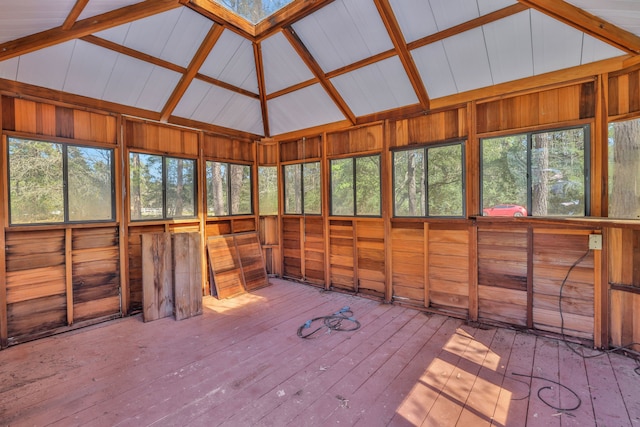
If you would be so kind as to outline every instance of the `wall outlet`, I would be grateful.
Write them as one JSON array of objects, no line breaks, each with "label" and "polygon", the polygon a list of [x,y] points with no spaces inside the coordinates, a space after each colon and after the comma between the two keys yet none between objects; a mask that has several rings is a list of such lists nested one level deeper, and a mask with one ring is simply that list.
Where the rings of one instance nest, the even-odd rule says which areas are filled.
[{"label": "wall outlet", "polygon": [[602,235],[598,234],[590,234],[589,237],[589,249],[596,250],[602,250]]}]

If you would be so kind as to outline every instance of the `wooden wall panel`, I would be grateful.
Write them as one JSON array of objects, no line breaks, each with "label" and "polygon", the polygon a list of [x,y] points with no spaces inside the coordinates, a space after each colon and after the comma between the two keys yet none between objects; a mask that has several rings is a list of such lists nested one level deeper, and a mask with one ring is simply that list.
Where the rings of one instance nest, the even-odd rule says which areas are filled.
[{"label": "wooden wall panel", "polygon": [[280,161],[285,162],[309,159],[321,159],[323,154],[322,149],[323,146],[322,139],[319,135],[315,137],[307,138],[293,141],[289,141],[280,143]]},{"label": "wooden wall panel", "polygon": [[129,312],[138,312],[142,310],[142,260],[141,235],[145,233],[157,233],[166,231],[163,224],[156,224],[158,225],[129,227],[128,230],[129,234],[127,243],[128,247],[129,283],[130,300],[129,307]]},{"label": "wooden wall panel", "polygon": [[640,288],[640,230],[616,228],[609,228],[608,248],[609,280],[610,284],[629,286],[636,288]]},{"label": "wooden wall panel", "polygon": [[523,227],[516,227],[511,224],[502,229],[478,226],[478,312],[481,319],[493,320],[523,326],[527,325],[527,250],[528,246],[527,229]]},{"label": "wooden wall panel", "polygon": [[466,108],[459,108],[420,116],[413,118],[395,121],[390,123],[390,134],[389,146],[392,148],[408,146],[414,144],[420,144],[465,138],[468,134],[466,123]]},{"label": "wooden wall panel", "polygon": [[348,220],[331,220],[329,223],[329,246],[330,250],[328,255],[330,258],[330,285],[335,288],[356,292],[356,265],[354,254],[354,226],[352,221]]},{"label": "wooden wall panel", "polygon": [[2,122],[4,130],[19,132],[45,137],[57,137],[110,144],[117,144],[117,118],[111,115],[57,106],[24,99],[11,98],[4,96],[2,100],[3,104],[3,118]]},{"label": "wooden wall panel", "polygon": [[212,158],[222,160],[251,162],[255,161],[254,141],[236,139],[222,136],[207,134],[203,134],[203,155],[208,158]]},{"label": "wooden wall panel", "polygon": [[[640,294],[636,293],[627,292],[623,290],[613,289],[610,296],[611,305],[610,322],[611,339],[609,344],[612,346],[627,346],[633,343],[640,343]],[[640,351],[640,345],[636,344],[631,347],[634,351]]]},{"label": "wooden wall panel", "polygon": [[619,73],[612,73],[609,77],[608,82],[609,88],[608,95],[609,116],[614,116],[625,115],[638,112],[640,111],[640,69],[635,69]]},{"label": "wooden wall panel", "polygon": [[174,306],[173,293],[172,260],[172,242],[170,233],[146,233],[141,235],[142,261],[142,288],[143,320],[147,322],[167,317],[172,315]]},{"label": "wooden wall panel", "polygon": [[199,232],[184,232],[172,234],[173,258],[172,256],[173,274],[173,285],[174,315],[176,320],[181,320],[202,314],[202,298],[203,294],[202,271],[201,240]]},{"label": "wooden wall panel", "polygon": [[305,237],[303,241],[304,249],[304,277],[306,281],[318,285],[324,285],[325,280],[324,228],[324,222],[321,216],[313,217],[308,216],[303,218],[304,235]]},{"label": "wooden wall panel", "polygon": [[425,306],[425,250],[424,223],[392,223],[391,235],[392,257],[392,284],[394,300],[419,306]]},{"label": "wooden wall panel", "polygon": [[380,220],[360,220],[355,222],[356,226],[357,273],[358,281],[358,292],[384,298],[385,286],[385,236],[384,223],[381,218]]},{"label": "wooden wall panel", "polygon": [[273,140],[265,140],[257,142],[257,161],[260,166],[276,166],[278,163],[278,143]]},{"label": "wooden wall panel", "polygon": [[327,134],[327,156],[336,156],[361,153],[361,152],[378,151],[382,149],[384,132],[381,124],[358,128],[351,130]]},{"label": "wooden wall panel", "polygon": [[469,272],[468,268],[469,262],[469,229],[450,229],[441,225],[437,228],[430,226],[428,236],[428,271],[430,306],[440,307],[445,309],[463,313],[467,313],[469,305]]},{"label": "wooden wall panel", "polygon": [[301,252],[302,248],[301,243],[301,218],[295,217],[288,218],[286,217],[282,219],[283,235],[283,239],[282,243],[284,271],[283,272],[284,276],[297,279],[302,279],[302,256]]},{"label": "wooden wall panel", "polygon": [[127,120],[124,123],[124,138],[127,147],[131,148],[182,156],[194,157],[199,155],[198,142],[198,132],[159,124]]},{"label": "wooden wall panel", "polygon": [[563,281],[572,265],[583,256],[588,247],[588,235],[591,231],[585,231],[580,233],[538,229],[534,231],[533,278],[533,316],[534,328],[557,333],[561,333],[562,322],[564,318],[564,331],[567,335],[593,339],[594,323],[594,266],[593,253],[589,253],[572,271],[562,290],[562,319],[560,313],[560,291]]},{"label": "wooden wall panel", "polygon": [[493,132],[580,120],[595,117],[595,82],[587,82],[578,85],[574,85],[521,95],[477,104],[477,133]]}]

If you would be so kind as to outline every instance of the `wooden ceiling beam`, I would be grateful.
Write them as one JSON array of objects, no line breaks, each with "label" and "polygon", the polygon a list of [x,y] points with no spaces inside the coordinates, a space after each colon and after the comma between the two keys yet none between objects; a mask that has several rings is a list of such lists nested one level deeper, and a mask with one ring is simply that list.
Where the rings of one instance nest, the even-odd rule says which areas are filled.
[{"label": "wooden ceiling beam", "polygon": [[315,59],[307,49],[291,27],[285,27],[282,32],[292,45],[298,54],[312,72],[320,84],[321,84],[328,94],[344,115],[352,124],[355,124],[356,118],[354,114],[348,106],[335,87],[325,75],[322,69]]},{"label": "wooden ceiling beam", "polygon": [[232,12],[223,6],[210,0],[179,0],[181,4],[186,6],[196,12],[210,19],[216,23],[235,32],[240,35],[252,41],[255,39],[255,26],[248,21]]},{"label": "wooden ceiling beam", "polygon": [[518,0],[522,4],[537,10],[553,18],[571,26],[628,53],[635,54],[640,53],[640,38],[634,34],[620,28],[573,5],[561,0]]},{"label": "wooden ceiling beam", "polygon": [[518,3],[504,8],[452,27],[409,43],[407,46],[408,50],[412,50],[456,35],[482,26],[510,16],[528,9],[528,7]]},{"label": "wooden ceiling beam", "polygon": [[0,44],[0,61],[2,61],[48,47],[127,23],[176,8],[181,6],[178,0],[146,0],[146,1],[78,21],[68,30],[59,27]]},{"label": "wooden ceiling beam", "polygon": [[333,2],[335,0],[295,0],[276,12],[274,14],[255,25],[254,33],[257,41],[263,40],[286,26],[289,26],[325,6]]},{"label": "wooden ceiling beam", "polygon": [[224,30],[221,25],[213,24],[190,63],[185,74],[182,77],[169,98],[161,113],[160,120],[164,122],[168,120],[171,114],[195,77],[203,63],[204,63],[213,47],[217,42]]},{"label": "wooden ceiling beam", "polygon": [[66,31],[71,29],[82,12],[90,0],[77,0],[75,4],[65,20],[61,28]]},{"label": "wooden ceiling beam", "polygon": [[259,96],[261,105],[264,134],[268,138],[270,134],[268,111],[268,107],[266,94],[263,61],[261,48],[260,44],[254,42],[253,46],[255,63],[257,80],[259,91]]},{"label": "wooden ceiling beam", "polygon": [[388,0],[373,0],[376,6],[402,64],[409,79],[420,104],[424,110],[429,110],[429,96],[413,59],[408,49],[403,35],[394,13]]}]

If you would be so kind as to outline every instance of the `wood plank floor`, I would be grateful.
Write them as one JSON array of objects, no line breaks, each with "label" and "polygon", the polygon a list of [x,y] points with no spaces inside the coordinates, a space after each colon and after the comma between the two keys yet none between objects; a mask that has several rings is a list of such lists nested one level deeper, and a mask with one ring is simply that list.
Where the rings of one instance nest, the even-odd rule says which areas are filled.
[{"label": "wood plank floor", "polygon": [[[180,321],[167,318],[143,324],[139,315],[0,350],[0,425],[57,426],[353,426],[640,426],[640,381],[634,360],[614,353],[583,360],[562,342],[512,330],[470,325],[458,320],[275,279],[269,287],[229,300],[204,299],[204,315]],[[306,320],[338,311],[343,306],[349,306],[362,327],[355,332],[318,332],[315,339],[300,339],[295,332]],[[579,401],[564,388],[538,378],[555,380],[574,391],[582,402],[576,409],[563,411],[547,406],[540,398],[559,408],[574,408]]]}]

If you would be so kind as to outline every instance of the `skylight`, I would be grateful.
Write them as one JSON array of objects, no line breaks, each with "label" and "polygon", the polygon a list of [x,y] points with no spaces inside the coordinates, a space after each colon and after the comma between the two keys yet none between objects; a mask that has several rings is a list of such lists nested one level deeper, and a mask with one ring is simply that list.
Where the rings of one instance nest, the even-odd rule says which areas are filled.
[{"label": "skylight", "polygon": [[213,0],[214,2],[223,6],[239,16],[254,24],[258,23],[290,3],[294,0]]}]

